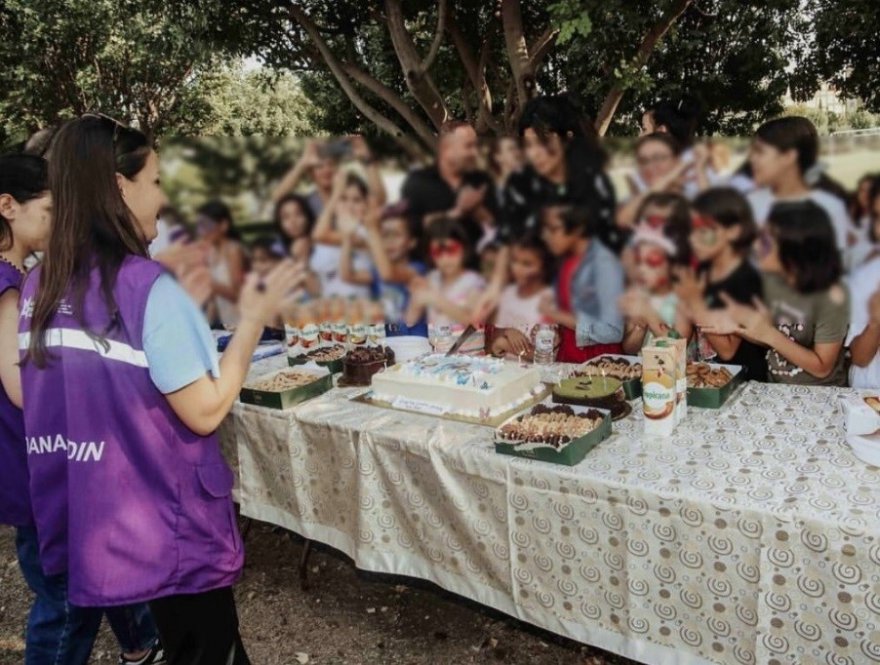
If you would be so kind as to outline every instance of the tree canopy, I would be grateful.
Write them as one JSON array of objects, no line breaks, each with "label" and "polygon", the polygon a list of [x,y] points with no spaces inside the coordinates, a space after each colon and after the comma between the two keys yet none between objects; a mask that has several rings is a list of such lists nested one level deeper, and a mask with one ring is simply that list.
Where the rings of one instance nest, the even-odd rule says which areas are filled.
[{"label": "tree canopy", "polygon": [[[808,98],[824,80],[845,94],[862,97],[871,110],[880,110],[880,96],[876,84],[880,60],[874,26],[880,18],[880,5],[872,0],[659,0],[649,3],[620,0],[405,0],[181,0],[170,3],[157,0],[6,0],[0,7],[0,29],[16,38],[0,40],[0,140],[18,137],[47,124],[90,110],[99,110],[158,134],[203,134],[364,133],[384,136],[412,155],[433,147],[438,127],[448,118],[468,118],[482,135],[512,133],[523,105],[537,93],[573,92],[600,133],[632,134],[643,109],[660,98],[695,97],[704,108],[703,132],[742,133],[767,117],[780,113],[783,94],[789,89],[796,101]],[[255,72],[241,67],[244,58],[259,59],[266,68]]]}]

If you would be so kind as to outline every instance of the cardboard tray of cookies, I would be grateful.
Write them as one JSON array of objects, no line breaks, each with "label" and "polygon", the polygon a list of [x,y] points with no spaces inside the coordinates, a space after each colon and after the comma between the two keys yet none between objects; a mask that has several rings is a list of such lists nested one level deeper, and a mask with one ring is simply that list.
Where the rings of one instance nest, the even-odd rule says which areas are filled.
[{"label": "cardboard tray of cookies", "polygon": [[581,462],[588,453],[612,433],[611,413],[605,410],[571,405],[557,405],[547,400],[506,421],[495,430],[495,451],[501,454],[572,466]]},{"label": "cardboard tray of cookies", "polygon": [[742,366],[719,364],[701,362],[703,363],[689,363],[687,367],[687,404],[694,407],[716,409],[721,408],[736,388],[742,381]]},{"label": "cardboard tray of cookies", "polygon": [[640,357],[614,354],[603,354],[576,367],[570,376],[589,375],[602,375],[619,379],[622,383],[626,399],[630,401],[642,396],[642,361]]},{"label": "cardboard tray of cookies", "polygon": [[332,373],[339,373],[343,370],[344,360],[347,350],[344,345],[337,344],[329,347],[322,347],[313,350],[307,353],[292,357],[288,355],[288,365],[292,367],[313,362],[319,366],[327,368]]},{"label": "cardboard tray of cookies", "polygon": [[263,375],[243,386],[239,398],[241,402],[281,410],[289,408],[326,392],[334,386],[331,372],[326,368],[313,369],[305,368],[297,369],[282,369]]}]

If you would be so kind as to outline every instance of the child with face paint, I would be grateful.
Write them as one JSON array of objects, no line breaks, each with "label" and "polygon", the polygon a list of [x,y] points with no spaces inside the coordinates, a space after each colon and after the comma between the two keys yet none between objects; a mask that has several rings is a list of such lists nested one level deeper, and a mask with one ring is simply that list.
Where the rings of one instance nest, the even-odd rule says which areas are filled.
[{"label": "child with face paint", "polygon": [[644,221],[637,230],[632,240],[633,253],[636,269],[636,281],[619,300],[621,310],[627,319],[623,345],[624,353],[637,356],[643,346],[650,345],[656,337],[667,336],[673,331],[686,340],[690,339],[694,328],[679,306],[679,299],[674,289],[674,269],[678,266],[676,245],[663,231],[662,225],[653,225]]},{"label": "child with face paint", "polygon": [[[762,278],[747,257],[758,233],[747,199],[734,188],[713,188],[698,196],[693,203],[694,215],[690,242],[693,253],[700,266],[698,271],[681,267],[677,272],[677,292],[692,320],[699,320],[707,311],[724,308],[723,293],[741,304],[751,304],[756,297],[762,297]],[[701,335],[701,354],[705,359],[714,356],[716,361],[741,366],[746,379],[766,381],[766,350],[737,335],[705,335]]]},{"label": "child with face paint", "polygon": [[31,500],[40,543],[40,561],[46,575],[66,574],[68,598],[75,607],[103,608],[147,601],[170,663],[246,665],[249,661],[241,640],[232,586],[241,574],[244,553],[231,496],[234,476],[222,457],[216,431],[237,398],[264,326],[278,314],[283,298],[304,279],[288,259],[260,279],[252,273],[244,280],[239,299],[240,322],[221,359],[216,357],[216,344],[199,309],[177,282],[148,256],[147,246],[156,235],[157,214],[166,200],[161,188],[159,158],[146,135],[106,117],[88,114],[64,124],[53,139],[49,172],[54,217],[43,263],[23,281],[19,325],[21,380]]},{"label": "child with face paint", "polygon": [[[468,268],[476,263],[475,252],[464,227],[457,221],[447,217],[441,213],[439,217],[426,219],[429,255],[434,267],[425,278],[417,277],[410,281],[411,297],[406,317],[407,325],[415,325],[427,311],[429,331],[449,330],[453,341],[472,319],[475,305],[486,284],[484,278],[477,272]],[[482,351],[484,347],[484,335],[481,331],[472,335],[461,349],[461,353]]]}]

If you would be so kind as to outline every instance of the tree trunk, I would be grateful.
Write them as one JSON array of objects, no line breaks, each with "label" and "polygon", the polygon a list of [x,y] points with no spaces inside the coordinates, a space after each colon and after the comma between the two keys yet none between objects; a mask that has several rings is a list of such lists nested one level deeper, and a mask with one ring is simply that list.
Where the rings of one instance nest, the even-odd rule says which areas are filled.
[{"label": "tree trunk", "polygon": [[[647,63],[653,50],[672,25],[684,12],[694,0],[676,0],[659,22],[654,25],[644,36],[632,61],[633,67],[642,67]],[[607,132],[617,108],[625,92],[623,87],[618,83],[612,87],[602,104],[596,118],[595,125],[597,133],[602,136]]]},{"label": "tree trunk", "polygon": [[391,120],[370,104],[361,96],[344,70],[342,65],[337,59],[321,35],[317,27],[302,9],[294,3],[290,8],[291,15],[294,19],[307,33],[319,51],[322,58],[350,100],[361,113],[378,127],[393,137],[410,156],[417,158],[423,157],[424,149]]},{"label": "tree trunk", "polygon": [[[448,118],[448,110],[443,99],[427,71],[423,71],[423,62],[416,49],[411,37],[406,28],[402,10],[400,0],[385,0],[385,6],[390,37],[402,69],[407,86],[413,96],[427,114],[437,130]],[[438,29],[442,30],[444,26],[440,25]]]},{"label": "tree trunk", "polygon": [[501,0],[501,14],[504,37],[517,98],[516,111],[521,111],[524,106],[533,95],[535,90],[535,82],[534,69],[530,58],[522,24],[520,0]]}]

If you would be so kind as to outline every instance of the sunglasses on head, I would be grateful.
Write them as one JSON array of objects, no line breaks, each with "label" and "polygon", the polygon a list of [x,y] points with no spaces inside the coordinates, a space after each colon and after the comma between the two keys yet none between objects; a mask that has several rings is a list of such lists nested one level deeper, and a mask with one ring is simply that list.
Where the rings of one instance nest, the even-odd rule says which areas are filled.
[{"label": "sunglasses on head", "polygon": [[445,255],[457,255],[463,251],[463,246],[459,241],[452,239],[445,239],[447,240],[432,241],[430,245],[430,255],[435,258]]},{"label": "sunglasses on head", "polygon": [[125,124],[105,114],[98,112],[88,112],[81,115],[80,118],[96,118],[106,122],[112,123],[113,127],[113,140],[115,141],[120,128],[127,128]]}]

